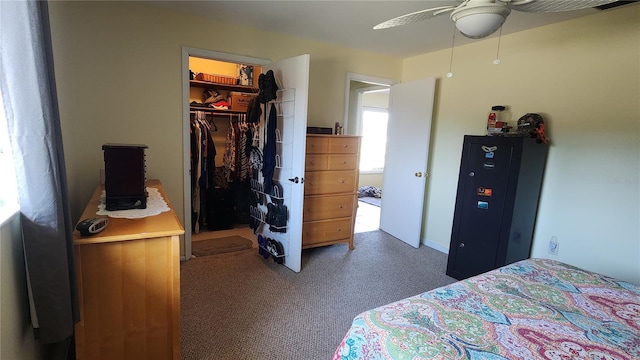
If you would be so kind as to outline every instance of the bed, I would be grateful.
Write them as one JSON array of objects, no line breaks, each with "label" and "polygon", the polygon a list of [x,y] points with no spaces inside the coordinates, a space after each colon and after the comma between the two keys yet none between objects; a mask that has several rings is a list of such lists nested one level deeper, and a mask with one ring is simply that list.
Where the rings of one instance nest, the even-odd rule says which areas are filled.
[{"label": "bed", "polygon": [[628,359],[640,359],[640,287],[635,285],[548,259],[528,259],[464,280],[365,312],[357,316],[333,356],[333,360],[362,359]]}]

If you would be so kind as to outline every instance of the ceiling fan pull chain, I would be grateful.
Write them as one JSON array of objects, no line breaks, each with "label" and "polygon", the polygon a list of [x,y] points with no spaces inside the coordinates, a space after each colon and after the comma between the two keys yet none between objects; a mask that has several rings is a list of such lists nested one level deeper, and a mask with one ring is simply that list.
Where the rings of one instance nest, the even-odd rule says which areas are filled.
[{"label": "ceiling fan pull chain", "polygon": [[494,66],[495,65],[499,65],[501,62],[499,55],[501,39],[502,27],[501,25],[499,32],[498,41],[498,43],[496,57],[493,61]]},{"label": "ceiling fan pull chain", "polygon": [[452,67],[453,59],[453,54],[455,42],[455,38],[456,30],[455,24],[454,23],[453,29],[453,33],[451,49],[450,60],[449,72],[445,75],[449,78],[453,77]]}]

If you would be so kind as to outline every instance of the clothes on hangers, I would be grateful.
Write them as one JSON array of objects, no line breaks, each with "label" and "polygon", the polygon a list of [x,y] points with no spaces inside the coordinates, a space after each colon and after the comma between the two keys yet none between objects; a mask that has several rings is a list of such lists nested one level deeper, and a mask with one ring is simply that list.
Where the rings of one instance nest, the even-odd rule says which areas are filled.
[{"label": "clothes on hangers", "polygon": [[[190,123],[190,160],[191,178],[192,206],[192,231],[197,234],[200,230],[201,204],[201,199],[202,189],[207,189],[213,186],[215,175],[215,161],[216,151],[211,132],[212,124],[207,121],[205,112],[195,111],[195,118]],[[215,131],[218,128],[214,125]]]},{"label": "clothes on hangers", "polygon": [[227,182],[242,182],[249,179],[251,171],[250,157],[251,149],[254,141],[253,136],[256,131],[257,124],[249,124],[246,120],[246,115],[242,114],[237,114],[235,120],[231,117],[229,129],[227,133],[225,151],[223,162],[225,167]]},{"label": "clothes on hangers", "polygon": [[267,132],[265,142],[263,149],[263,166],[262,171],[264,178],[264,191],[269,194],[273,185],[273,177],[276,165],[276,139],[277,117],[275,104],[271,104],[267,125]]}]

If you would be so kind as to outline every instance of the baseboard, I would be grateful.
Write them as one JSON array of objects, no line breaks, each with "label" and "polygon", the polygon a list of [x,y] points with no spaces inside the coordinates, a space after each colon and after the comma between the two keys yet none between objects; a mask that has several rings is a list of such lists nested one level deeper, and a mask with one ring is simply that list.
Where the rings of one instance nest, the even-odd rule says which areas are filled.
[{"label": "baseboard", "polygon": [[424,239],[422,240],[422,244],[429,247],[439,251],[443,253],[448,254],[449,250],[448,247],[444,247],[441,245],[431,241]]}]

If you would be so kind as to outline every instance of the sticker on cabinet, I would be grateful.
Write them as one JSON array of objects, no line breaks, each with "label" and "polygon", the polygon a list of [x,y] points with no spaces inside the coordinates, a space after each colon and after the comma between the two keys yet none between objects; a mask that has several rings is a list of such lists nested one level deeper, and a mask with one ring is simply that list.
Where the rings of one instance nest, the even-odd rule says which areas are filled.
[{"label": "sticker on cabinet", "polygon": [[480,196],[485,196],[489,197],[492,196],[492,189],[490,188],[479,187],[478,189],[477,187],[477,195]]}]

